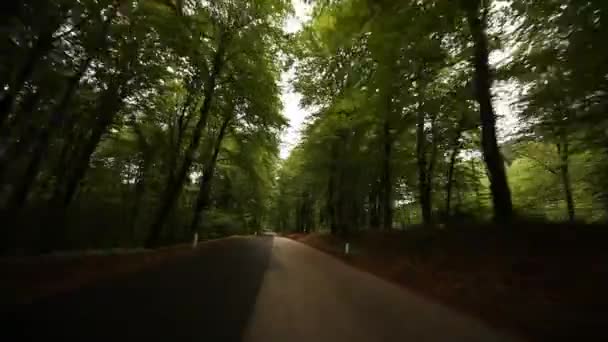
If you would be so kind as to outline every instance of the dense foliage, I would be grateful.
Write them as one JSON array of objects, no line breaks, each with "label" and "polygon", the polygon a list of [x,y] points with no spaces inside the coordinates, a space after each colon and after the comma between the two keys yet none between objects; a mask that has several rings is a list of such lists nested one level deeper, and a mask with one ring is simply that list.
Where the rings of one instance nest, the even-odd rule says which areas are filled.
[{"label": "dense foliage", "polygon": [[[44,250],[122,245],[151,247],[189,240],[196,231],[207,236],[249,233],[263,228],[305,231],[322,228],[344,235],[355,229],[389,229],[406,225],[488,221],[507,224],[520,217],[548,220],[595,221],[604,219],[608,210],[608,148],[606,111],[608,104],[608,50],[606,46],[608,5],[602,0],[505,1],[475,0],[382,1],[374,0],[311,1],[312,18],[293,38],[282,30],[293,5],[287,0],[28,0],[3,3],[0,13],[0,156],[1,250]],[[282,112],[280,77],[289,66],[294,71],[293,88],[303,96],[302,104],[313,112],[302,132],[302,139],[285,161],[277,159],[282,129],[288,124]]]},{"label": "dense foliage", "polygon": [[2,91],[0,101],[0,177],[3,207],[2,242],[4,248],[52,249],[131,245],[157,246],[164,243],[187,240],[197,231],[209,235],[223,235],[258,230],[267,212],[267,194],[273,182],[273,167],[276,163],[280,130],[287,124],[282,114],[278,81],[281,71],[279,53],[287,42],[282,30],[284,18],[291,9],[291,3],[283,0],[176,1],[164,0],[28,0],[2,4],[0,77]]},{"label": "dense foliage", "polygon": [[[355,229],[400,227],[414,223],[449,223],[486,221],[492,218],[503,225],[521,218],[563,221],[567,220],[596,221],[607,217],[605,172],[608,165],[606,140],[608,93],[608,50],[602,45],[606,36],[608,8],[605,1],[570,0],[552,1],[511,1],[465,0],[393,1],[346,0],[315,2],[313,18],[298,35],[295,86],[304,96],[303,104],[314,110],[298,147],[283,164],[276,192],[275,217],[278,226],[290,230],[306,231],[321,227],[343,235]],[[519,120],[515,125],[497,115],[498,108]]]}]

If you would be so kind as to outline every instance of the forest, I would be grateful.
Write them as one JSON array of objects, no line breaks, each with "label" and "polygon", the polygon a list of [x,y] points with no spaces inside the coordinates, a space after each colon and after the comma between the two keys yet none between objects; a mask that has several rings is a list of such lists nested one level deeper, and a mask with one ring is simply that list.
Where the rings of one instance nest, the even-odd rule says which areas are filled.
[{"label": "forest", "polygon": [[300,142],[280,169],[273,202],[276,226],[306,232],[322,227],[345,237],[354,230],[405,229],[412,225],[436,226],[493,222],[508,227],[517,221],[598,223],[606,220],[608,207],[605,176],[607,169],[608,54],[602,42],[607,35],[606,20],[608,4],[604,1],[381,1],[350,0],[316,4],[311,21],[298,33],[294,49],[295,69],[294,87],[303,95],[303,104],[313,110]]},{"label": "forest", "polygon": [[121,246],[158,246],[191,239],[192,232],[206,226],[208,235],[226,235],[256,230],[267,210],[273,170],[276,164],[280,131],[287,123],[281,112],[278,81],[281,72],[280,53],[288,41],[282,30],[282,22],[291,5],[285,1],[217,1],[203,2],[76,0],[54,1],[30,0],[3,3],[1,74],[3,92],[0,107],[1,138],[0,173],[3,208],[2,240],[5,250],[11,248],[43,250]]},{"label": "forest", "polygon": [[[266,229],[282,232],[328,231],[344,237],[355,231],[404,230],[411,226],[477,225],[492,222],[508,229],[519,221],[597,223],[608,220],[608,52],[606,45],[608,2],[601,0],[461,0],[457,1],[323,0],[311,1],[311,17],[297,33],[286,33],[284,23],[294,12],[290,0],[4,0],[0,12],[0,252],[5,253],[34,253],[65,249],[124,247],[155,247],[190,241],[195,232],[206,238],[253,233]],[[279,157],[282,135],[290,123],[283,108],[281,77],[291,69],[290,87],[302,95],[302,106],[310,111],[299,142],[284,161]]]}]

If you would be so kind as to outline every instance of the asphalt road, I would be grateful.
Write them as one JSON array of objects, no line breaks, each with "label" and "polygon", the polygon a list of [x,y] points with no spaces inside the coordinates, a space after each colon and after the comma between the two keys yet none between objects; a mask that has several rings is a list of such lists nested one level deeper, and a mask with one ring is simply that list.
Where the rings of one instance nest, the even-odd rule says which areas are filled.
[{"label": "asphalt road", "polygon": [[197,256],[178,260],[153,269],[106,281],[69,293],[59,295],[13,310],[11,315],[2,319],[1,338],[7,341],[49,340],[70,341],[113,341],[118,340],[145,341],[355,341],[509,341],[513,339],[490,329],[478,321],[426,300],[376,277],[352,268],[329,256],[296,242],[282,238],[235,238],[203,247]]}]

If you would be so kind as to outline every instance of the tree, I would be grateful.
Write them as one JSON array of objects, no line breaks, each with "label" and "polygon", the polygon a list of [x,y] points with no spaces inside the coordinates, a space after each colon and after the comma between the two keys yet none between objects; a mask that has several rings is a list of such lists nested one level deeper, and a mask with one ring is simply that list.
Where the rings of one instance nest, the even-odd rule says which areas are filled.
[{"label": "tree", "polygon": [[[26,1],[3,13],[3,45],[2,52],[2,122],[0,126],[2,203],[3,217],[14,222],[3,233],[3,248],[12,248],[20,238],[38,236],[42,250],[83,246],[85,235],[98,236],[96,232],[76,227],[78,220],[97,209],[107,213],[112,240],[92,237],[91,244],[118,243],[140,244],[145,235],[150,246],[182,239],[190,233],[181,228],[190,224],[176,219],[173,212],[192,213],[192,198],[196,196],[189,180],[202,164],[210,167],[204,157],[213,145],[214,130],[207,125],[223,116],[228,104],[234,102],[239,114],[225,132],[240,137],[240,130],[268,130],[266,140],[255,139],[250,143],[261,145],[255,156],[276,154],[277,137],[283,124],[278,97],[279,66],[273,63],[286,39],[281,32],[281,23],[290,6],[286,1],[234,1],[197,4],[191,2],[154,0],[132,1],[87,0],[49,3]],[[242,193],[243,208],[255,198],[259,210],[268,204],[259,200],[264,188],[271,186],[265,174],[273,171],[266,163],[255,162],[249,168],[238,168],[239,173],[261,172],[259,188],[243,191],[248,185],[241,177],[231,176],[236,181],[234,190],[202,191],[211,211],[217,198],[234,191]],[[39,218],[55,223],[59,228],[37,231],[27,215],[40,210]],[[160,229],[166,221],[178,224],[162,237]],[[155,222],[143,213],[158,208]],[[256,216],[257,225],[262,224],[262,217]],[[231,167],[241,162],[230,159]],[[30,243],[28,248],[38,248]]]}]

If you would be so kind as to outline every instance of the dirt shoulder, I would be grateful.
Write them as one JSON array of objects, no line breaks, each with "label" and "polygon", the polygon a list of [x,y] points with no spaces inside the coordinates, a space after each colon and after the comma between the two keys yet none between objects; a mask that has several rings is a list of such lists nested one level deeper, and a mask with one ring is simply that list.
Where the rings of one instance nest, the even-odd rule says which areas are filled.
[{"label": "dirt shoulder", "polygon": [[478,317],[497,327],[511,330],[533,341],[547,341],[598,340],[605,335],[605,325],[608,312],[608,250],[604,245],[608,238],[608,227],[576,227],[558,226],[520,227],[514,229],[487,227],[439,229],[419,228],[408,231],[359,233],[349,237],[351,255],[344,256],[344,239],[321,234],[296,234],[289,237],[333,255],[356,267],[370,272],[462,311]]},{"label": "dirt shoulder", "polygon": [[77,253],[23,257],[0,258],[0,273],[2,277],[0,284],[0,306],[7,306],[25,304],[40,298],[62,292],[73,290],[90,283],[119,276],[123,274],[142,270],[185,257],[191,256],[212,244],[222,243],[227,238],[202,242],[194,249],[191,244],[176,245],[152,250],[139,249],[130,250],[88,251]]}]

